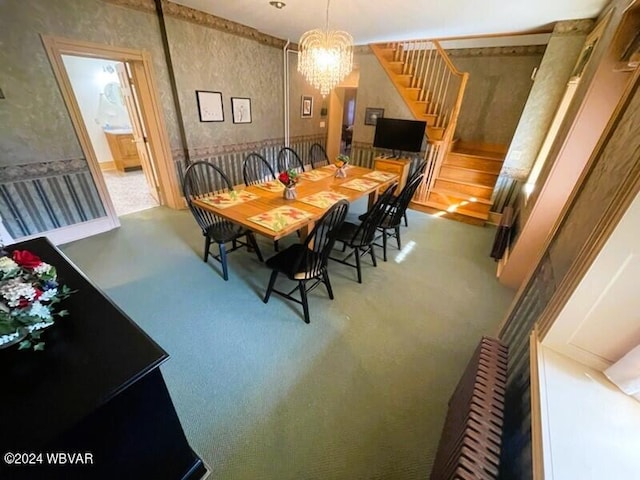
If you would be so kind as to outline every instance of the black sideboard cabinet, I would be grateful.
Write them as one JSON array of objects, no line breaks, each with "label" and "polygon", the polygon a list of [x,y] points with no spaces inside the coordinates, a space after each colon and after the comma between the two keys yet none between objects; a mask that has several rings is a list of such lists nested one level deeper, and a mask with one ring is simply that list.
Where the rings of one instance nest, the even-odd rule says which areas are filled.
[{"label": "black sideboard cabinet", "polygon": [[[19,350],[14,346],[0,351],[0,455],[19,453],[41,453],[42,457],[31,456],[32,465],[8,465],[4,458],[0,462],[0,479],[152,479],[157,480],[200,479],[207,471],[202,461],[189,446],[159,368],[169,356],[97,288],[55,247],[45,238],[38,238],[5,247],[8,252],[18,249],[29,250],[57,269],[59,281],[77,292],[59,305],[70,313],[45,330],[42,337],[46,344],[45,351]],[[51,465],[46,455],[59,452],[87,454],[83,458],[92,460],[86,464]]]}]

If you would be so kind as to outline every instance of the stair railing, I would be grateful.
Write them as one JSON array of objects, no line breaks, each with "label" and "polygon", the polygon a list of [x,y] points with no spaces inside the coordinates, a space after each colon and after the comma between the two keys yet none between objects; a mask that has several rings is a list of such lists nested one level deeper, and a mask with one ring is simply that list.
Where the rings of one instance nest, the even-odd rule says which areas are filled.
[{"label": "stair railing", "polygon": [[425,201],[436,180],[445,157],[451,147],[469,73],[458,71],[438,41],[425,39],[371,45],[372,50],[378,58],[415,118],[427,121],[427,147],[424,158],[427,162],[423,182],[414,197],[414,201]]}]

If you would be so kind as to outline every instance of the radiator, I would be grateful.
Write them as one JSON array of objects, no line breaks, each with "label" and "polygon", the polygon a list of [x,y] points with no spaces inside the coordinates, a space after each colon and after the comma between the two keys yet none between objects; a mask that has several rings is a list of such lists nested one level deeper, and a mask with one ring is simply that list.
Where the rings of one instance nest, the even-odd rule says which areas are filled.
[{"label": "radiator", "polygon": [[449,402],[448,411],[431,473],[431,480],[450,480],[454,479],[471,480],[498,479],[506,377],[508,348],[498,340],[487,337],[483,337],[459,382]]}]

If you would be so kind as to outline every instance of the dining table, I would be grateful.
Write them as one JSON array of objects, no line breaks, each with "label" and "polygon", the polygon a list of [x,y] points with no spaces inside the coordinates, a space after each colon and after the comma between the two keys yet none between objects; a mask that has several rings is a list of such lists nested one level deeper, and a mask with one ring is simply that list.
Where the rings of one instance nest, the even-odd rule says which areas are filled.
[{"label": "dining table", "polygon": [[237,186],[232,190],[214,193],[193,200],[194,205],[247,228],[252,231],[274,241],[298,231],[302,240],[306,237],[315,224],[333,204],[343,199],[352,202],[368,195],[370,207],[376,200],[379,192],[383,191],[399,177],[395,174],[352,165],[344,166],[345,178],[336,177],[337,168],[332,164],[323,167],[299,173],[297,178],[295,199],[284,199],[284,185],[277,180],[271,180],[248,186]]}]

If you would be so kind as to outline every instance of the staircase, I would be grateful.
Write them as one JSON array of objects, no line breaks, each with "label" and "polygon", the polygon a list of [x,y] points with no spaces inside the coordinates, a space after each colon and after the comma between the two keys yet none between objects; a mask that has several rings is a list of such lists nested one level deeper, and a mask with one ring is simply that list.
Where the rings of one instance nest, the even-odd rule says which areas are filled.
[{"label": "staircase", "polygon": [[474,223],[483,223],[488,219],[492,194],[506,151],[507,147],[466,143],[454,140],[454,132],[469,74],[457,70],[437,41],[425,40],[408,41],[369,45],[415,118],[428,122],[426,131],[428,147],[425,153],[426,165],[424,178],[413,199],[412,207],[447,217]]},{"label": "staircase", "polygon": [[462,216],[482,221],[470,223],[482,223],[488,219],[492,201],[492,194],[506,154],[506,147],[478,144],[466,144],[457,140],[451,149],[446,155],[432,187],[421,195],[414,197],[414,202],[418,208],[422,206],[435,210],[441,216],[458,219]]}]

